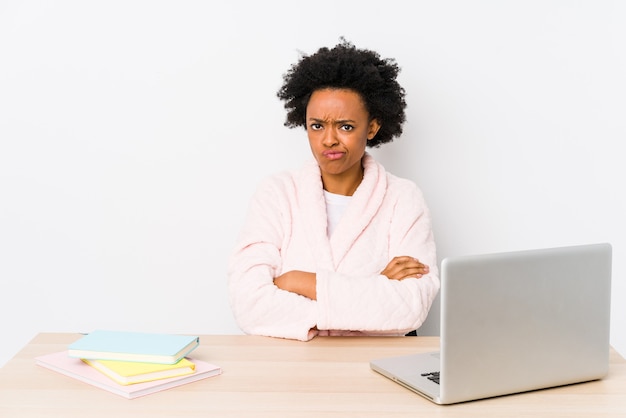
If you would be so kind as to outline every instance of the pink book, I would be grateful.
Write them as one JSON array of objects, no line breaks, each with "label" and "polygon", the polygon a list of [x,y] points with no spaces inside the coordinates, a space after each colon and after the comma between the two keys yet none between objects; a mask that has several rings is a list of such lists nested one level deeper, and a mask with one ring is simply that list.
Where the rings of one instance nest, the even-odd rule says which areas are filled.
[{"label": "pink book", "polygon": [[195,359],[188,359],[195,364],[195,372],[192,374],[130,385],[120,385],[110,378],[77,358],[69,357],[68,351],[54,353],[40,356],[35,358],[36,364],[46,368],[124,397],[128,399],[132,399],[196,381],[221,374],[222,372],[221,367]]}]

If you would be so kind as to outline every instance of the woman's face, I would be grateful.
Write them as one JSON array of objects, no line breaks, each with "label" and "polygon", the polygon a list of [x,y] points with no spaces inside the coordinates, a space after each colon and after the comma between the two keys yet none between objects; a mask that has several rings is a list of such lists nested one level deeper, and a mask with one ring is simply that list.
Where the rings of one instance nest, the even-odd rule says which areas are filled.
[{"label": "woman's face", "polygon": [[364,155],[367,141],[375,136],[380,126],[377,120],[371,120],[360,95],[353,90],[345,89],[328,89],[313,91],[308,104],[306,114],[306,128],[312,152],[320,167],[325,189],[330,192],[341,194],[352,194],[362,179],[362,171],[361,160]]}]

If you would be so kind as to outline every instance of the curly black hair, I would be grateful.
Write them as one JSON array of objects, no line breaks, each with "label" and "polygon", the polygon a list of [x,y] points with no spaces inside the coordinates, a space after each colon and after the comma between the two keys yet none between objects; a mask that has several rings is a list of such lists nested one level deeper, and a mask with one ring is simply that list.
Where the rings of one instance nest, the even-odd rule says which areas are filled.
[{"label": "curly black hair", "polygon": [[402,133],[402,125],[406,118],[404,110],[406,106],[404,88],[395,80],[400,70],[394,59],[382,59],[378,53],[365,49],[358,49],[351,43],[342,38],[339,44],[331,49],[323,47],[311,55],[305,55],[283,75],[283,84],[276,96],[285,102],[284,106],[287,111],[285,126],[292,128],[301,126],[306,128],[306,110],[310,97],[314,91],[326,88],[348,89],[357,92],[361,97],[371,118],[377,119],[381,126],[376,136],[367,142],[367,147],[377,147],[384,143],[390,142]]}]

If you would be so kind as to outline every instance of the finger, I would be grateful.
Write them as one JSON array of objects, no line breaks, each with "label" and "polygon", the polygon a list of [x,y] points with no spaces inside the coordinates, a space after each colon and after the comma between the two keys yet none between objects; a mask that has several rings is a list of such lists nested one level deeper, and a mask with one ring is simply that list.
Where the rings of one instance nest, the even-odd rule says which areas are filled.
[{"label": "finger", "polygon": [[408,259],[410,260],[406,260],[399,262],[396,265],[399,269],[404,270],[416,270],[424,274],[429,272],[429,267],[415,259]]}]

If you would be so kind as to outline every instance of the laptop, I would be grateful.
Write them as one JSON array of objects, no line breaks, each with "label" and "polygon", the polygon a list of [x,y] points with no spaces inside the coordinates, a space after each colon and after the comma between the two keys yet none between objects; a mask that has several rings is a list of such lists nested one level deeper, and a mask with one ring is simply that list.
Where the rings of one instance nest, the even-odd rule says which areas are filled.
[{"label": "laptop", "polygon": [[438,404],[451,404],[600,379],[608,373],[612,246],[607,243],[446,258],[441,263],[441,304],[440,351],[371,360],[371,369]]}]

